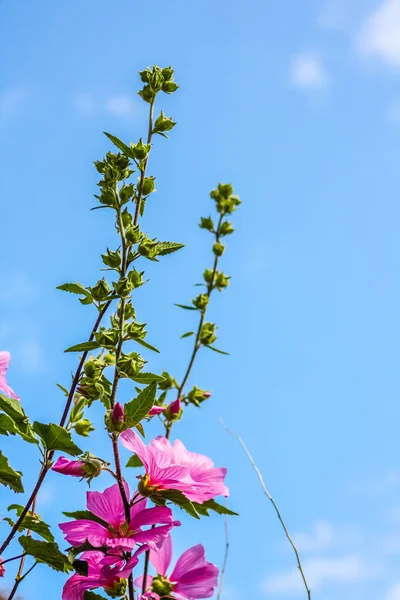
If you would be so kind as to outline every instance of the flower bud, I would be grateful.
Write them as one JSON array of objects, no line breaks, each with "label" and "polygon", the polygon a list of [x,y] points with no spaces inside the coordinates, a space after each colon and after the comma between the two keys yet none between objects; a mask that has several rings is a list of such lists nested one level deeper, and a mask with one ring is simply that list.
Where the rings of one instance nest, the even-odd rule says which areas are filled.
[{"label": "flower bud", "polygon": [[144,144],[142,140],[142,138],[140,138],[139,142],[135,145],[136,144],[131,144],[131,148],[134,155],[136,159],[140,161],[145,159],[150,151],[152,145],[148,144]]},{"label": "flower bud", "polygon": [[104,361],[106,365],[111,366],[115,364],[115,355],[110,353],[107,353],[103,358]]},{"label": "flower bud", "polygon": [[178,385],[176,381],[168,372],[164,371],[163,370],[162,376],[164,380],[159,382],[158,385],[159,388],[164,391],[172,388],[173,387],[178,387]]},{"label": "flower bud", "polygon": [[213,251],[215,255],[219,257],[222,256],[225,250],[225,246],[219,242],[216,242],[213,246]]},{"label": "flower bud", "polygon": [[194,386],[187,396],[188,401],[198,407],[200,404],[211,396],[211,392],[203,390]]},{"label": "flower bud", "polygon": [[123,377],[135,377],[140,371],[143,367],[145,363],[144,359],[137,353],[133,352],[128,355],[124,355],[118,360],[117,365],[118,373]]},{"label": "flower bud", "polygon": [[162,406],[154,405],[150,410],[147,416],[154,416],[163,413],[166,409],[168,407]]},{"label": "flower bud", "polygon": [[144,179],[142,191],[143,196],[146,196],[154,192],[155,186],[154,181],[154,177],[147,177]]},{"label": "flower bud", "polygon": [[136,340],[140,340],[144,339],[147,333],[145,329],[146,323],[140,323],[136,321],[136,322],[131,323],[127,328],[126,332],[130,339]]},{"label": "flower bud", "polygon": [[145,85],[142,90],[138,91],[138,93],[145,102],[149,103],[154,99],[155,95],[155,94],[151,89],[149,85]]},{"label": "flower bud", "polygon": [[70,460],[64,457],[60,457],[54,465],[53,464],[52,470],[62,474],[77,477],[91,479],[100,475],[103,465],[102,461],[88,454],[80,460]]},{"label": "flower bud", "polygon": [[167,81],[163,83],[162,87],[162,91],[169,94],[175,92],[178,88],[179,86],[173,81]]},{"label": "flower bud", "polygon": [[174,74],[174,71],[170,65],[169,67],[163,68],[162,71],[162,75],[165,81],[171,80]]},{"label": "flower bud", "polygon": [[106,427],[109,432],[116,432],[120,433],[126,429],[125,424],[125,415],[124,408],[119,402],[115,404],[112,410],[107,412],[105,416],[105,421]]},{"label": "flower bud", "polygon": [[215,287],[219,290],[221,290],[227,287],[228,287],[230,277],[226,276],[224,273],[220,272],[219,271],[216,275],[215,282]]},{"label": "flower bud", "polygon": [[4,577],[5,573],[5,568],[2,561],[3,560],[0,556],[0,577]]},{"label": "flower bud", "polygon": [[118,598],[125,597],[125,595],[127,588],[127,580],[125,579],[117,579],[114,583],[112,587],[105,587],[104,590],[107,595],[112,598]]},{"label": "flower bud", "polygon": [[220,234],[224,236],[224,235],[228,235],[233,233],[234,231],[234,229],[231,223],[227,221],[224,221],[221,225],[220,230]]},{"label": "flower bud", "polygon": [[134,288],[134,287],[130,281],[127,277],[121,277],[118,282],[113,282],[113,286],[116,294],[121,298],[125,298],[129,297],[130,294]]},{"label": "flower bud", "polygon": [[142,278],[144,272],[139,272],[134,269],[129,273],[128,278],[131,284],[132,284],[134,288],[137,288],[144,284],[144,282]]},{"label": "flower bud", "polygon": [[96,301],[102,301],[106,299],[110,292],[110,288],[108,284],[105,280],[104,277],[102,280],[98,281],[98,283],[92,288],[88,288],[91,293],[93,297]]},{"label": "flower bud", "polygon": [[202,328],[200,335],[200,340],[201,344],[206,345],[210,345],[217,339],[216,332],[216,325],[211,323],[205,323]]},{"label": "flower bud", "polygon": [[121,263],[121,256],[119,251],[118,250],[114,252],[108,249],[107,248],[107,253],[102,255],[102,259],[104,264],[109,267],[112,268],[119,268]]},{"label": "flower bud", "polygon": [[193,300],[192,301],[193,305],[200,310],[204,310],[207,306],[209,301],[209,298],[207,294],[200,294]]},{"label": "flower bud", "polygon": [[118,332],[114,330],[110,329],[109,330],[105,329],[101,329],[100,331],[95,334],[95,339],[98,344],[102,347],[110,349],[114,349],[118,342]]},{"label": "flower bud", "polygon": [[156,258],[158,251],[158,243],[155,239],[151,240],[146,235],[141,241],[137,249],[137,250],[140,255],[150,259]]},{"label": "flower bud", "polygon": [[176,421],[180,419],[182,415],[181,401],[178,397],[176,400],[170,403],[170,404],[165,411],[165,416],[168,421]]},{"label": "flower bud", "polygon": [[153,133],[166,132],[172,130],[173,128],[176,124],[172,119],[165,116],[162,110],[161,113],[159,117],[155,121],[153,129]]},{"label": "flower bud", "polygon": [[200,222],[199,227],[207,230],[213,232],[214,230],[214,224],[212,219],[210,218],[212,217],[205,217],[207,218],[202,217]]},{"label": "flower bud", "polygon": [[211,283],[211,282],[213,278],[213,270],[211,269],[206,269],[204,272],[203,276],[206,283]]},{"label": "flower bud", "polygon": [[125,231],[125,236],[126,240],[130,245],[138,243],[140,241],[141,235],[139,224],[135,226],[129,226]]},{"label": "flower bud", "polygon": [[92,425],[90,421],[87,419],[81,419],[73,425],[74,428],[77,434],[82,436],[84,437],[88,437],[91,431],[95,429]]}]

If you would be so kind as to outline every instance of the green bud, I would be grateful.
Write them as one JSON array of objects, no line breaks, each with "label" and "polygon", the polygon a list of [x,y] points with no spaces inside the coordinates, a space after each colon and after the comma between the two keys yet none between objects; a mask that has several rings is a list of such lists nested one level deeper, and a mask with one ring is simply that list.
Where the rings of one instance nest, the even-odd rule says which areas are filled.
[{"label": "green bud", "polygon": [[138,91],[138,95],[146,102],[149,103],[155,98],[155,94],[151,89],[149,85],[145,85],[142,90]]},{"label": "green bud", "polygon": [[205,217],[207,218],[202,217],[201,220],[199,227],[210,231],[213,232],[214,230],[214,225],[213,221],[211,217]]},{"label": "green bud", "polygon": [[219,242],[216,242],[213,246],[213,251],[215,255],[219,257],[223,254],[225,250],[225,246]]},{"label": "green bud", "polygon": [[139,225],[135,225],[137,226],[132,226],[128,227],[125,231],[125,238],[129,245],[135,244],[139,242],[140,240],[141,234]]},{"label": "green bud", "polygon": [[125,228],[131,225],[133,220],[132,214],[129,212],[127,208],[126,208],[122,211],[121,215],[121,219],[124,227]]},{"label": "green bud", "polygon": [[143,196],[146,196],[154,192],[155,186],[154,181],[154,177],[150,177],[144,179],[142,191]]},{"label": "green bud", "polygon": [[203,276],[206,283],[211,283],[211,282],[213,278],[213,273],[214,273],[212,269],[206,269],[204,272]]},{"label": "green bud", "polygon": [[164,371],[163,370],[162,376],[165,380],[158,383],[158,387],[162,390],[167,390],[173,388],[173,387],[178,388],[178,385],[176,381],[168,372]]},{"label": "green bud", "polygon": [[128,278],[133,288],[137,288],[144,284],[145,283],[142,278],[144,272],[138,272],[138,271],[134,269],[128,273]]},{"label": "green bud", "polygon": [[141,241],[137,249],[137,250],[140,255],[150,259],[154,259],[157,255],[158,251],[158,243],[155,239],[151,240],[146,235]]},{"label": "green bud", "polygon": [[149,153],[151,148],[151,144],[145,144],[142,142],[142,138],[141,137],[139,141],[136,145],[131,143],[130,145],[136,159],[140,161],[145,159]]},{"label": "green bud", "polygon": [[116,580],[112,587],[113,588],[107,587],[105,587],[104,590],[107,595],[112,598],[118,598],[125,597],[126,592],[127,588],[127,580],[125,579],[119,579],[117,580]]},{"label": "green bud", "polygon": [[91,293],[94,300],[98,301],[102,301],[106,299],[111,291],[109,286],[103,277],[103,279],[99,281],[98,282],[93,288],[88,288]]},{"label": "green bud", "polygon": [[164,82],[165,81],[171,80],[174,74],[174,71],[171,66],[162,69],[162,77],[164,78]]},{"label": "green bud", "polygon": [[131,339],[136,340],[140,340],[144,339],[147,333],[145,329],[146,323],[143,323],[135,322],[130,324],[127,328],[126,332],[130,340]]},{"label": "green bud", "polygon": [[126,277],[121,277],[118,282],[113,282],[113,286],[116,294],[121,298],[125,298],[129,297],[130,294],[134,288],[134,287],[130,280]]},{"label": "green bud", "polygon": [[141,76],[141,81],[144,83],[148,83],[149,81],[150,70],[148,67],[146,70],[139,72],[140,78]]},{"label": "green bud", "polygon": [[173,585],[168,578],[160,575],[158,575],[152,579],[151,588],[152,591],[157,594],[162,598],[169,597],[173,589]]},{"label": "green bud", "polygon": [[232,234],[234,231],[234,227],[233,229],[232,223],[228,222],[229,221],[225,221],[221,224],[220,231],[220,235],[225,235]]},{"label": "green bud", "polygon": [[107,252],[108,253],[100,255],[102,256],[103,263],[107,266],[114,269],[118,269],[120,267],[121,261],[121,256],[119,251],[118,250],[114,252],[110,250],[107,247]]},{"label": "green bud", "polygon": [[[135,310],[131,303],[132,302],[126,302],[124,306],[124,320],[127,321],[130,319],[135,317]],[[120,303],[118,306],[118,310],[120,310]]]},{"label": "green bud", "polygon": [[89,453],[86,453],[83,458],[83,469],[89,482],[94,478],[100,475],[104,466],[108,465],[97,458],[93,456]]},{"label": "green bud", "polygon": [[210,196],[216,201],[218,213],[223,214],[232,213],[240,203],[240,199],[236,196],[233,195],[233,188],[231,184],[219,184],[217,189],[211,191]]},{"label": "green bud", "polygon": [[225,288],[228,287],[230,277],[226,276],[225,274],[221,272],[217,272],[215,280],[215,287],[220,291]]},{"label": "green bud", "polygon": [[97,359],[90,359],[85,362],[84,367],[84,371],[86,376],[90,378],[93,378],[100,377],[104,368],[104,364],[101,360]]},{"label": "green bud", "polygon": [[87,419],[81,419],[81,420],[74,424],[73,427],[78,435],[80,435],[84,437],[88,437],[91,431],[95,429],[92,425],[90,421]]},{"label": "green bud", "polygon": [[209,298],[207,294],[200,294],[193,300],[192,301],[193,305],[200,310],[204,310],[207,306],[209,301]]},{"label": "green bud", "polygon": [[154,124],[153,133],[157,133],[169,131],[176,125],[176,122],[173,122],[171,118],[167,118],[164,114],[162,110],[160,115],[156,120]]},{"label": "green bud", "polygon": [[131,183],[127,185],[124,184],[121,188],[119,192],[120,199],[122,204],[125,204],[134,196],[135,192],[135,188],[133,183]]},{"label": "green bud", "polygon": [[211,396],[211,392],[203,390],[194,386],[192,390],[188,393],[187,397],[188,401],[198,407],[200,404]]},{"label": "green bud", "polygon": [[201,331],[200,336],[200,340],[201,344],[206,345],[211,345],[217,339],[216,332],[216,325],[211,323],[205,323],[202,328]]},{"label": "green bud", "polygon": [[174,81],[167,81],[163,83],[162,87],[162,91],[166,93],[170,94],[176,91],[179,87]]},{"label": "green bud", "polygon": [[112,329],[102,329],[95,334],[95,339],[98,344],[102,347],[109,349],[114,349],[118,342],[118,332]]},{"label": "green bud", "polygon": [[103,358],[104,362],[107,366],[111,366],[115,364],[115,355],[110,353],[107,353]]},{"label": "green bud", "polygon": [[122,355],[117,364],[117,369],[120,376],[127,377],[133,377],[137,375],[143,367],[145,363],[144,359],[137,353],[134,352],[127,355]]}]

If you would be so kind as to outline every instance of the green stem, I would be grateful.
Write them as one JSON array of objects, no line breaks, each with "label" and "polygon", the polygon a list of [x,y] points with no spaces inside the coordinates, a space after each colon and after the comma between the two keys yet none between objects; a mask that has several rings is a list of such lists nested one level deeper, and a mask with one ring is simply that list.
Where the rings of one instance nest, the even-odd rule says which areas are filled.
[{"label": "green stem", "polygon": [[[134,224],[137,224],[140,212],[140,207],[142,199],[144,182],[146,173],[149,156],[149,153],[144,161],[143,166],[141,169],[141,173],[140,178],[138,190],[136,202],[136,207],[134,219]],[[148,131],[147,144],[151,144],[153,132],[153,116],[154,112],[155,96],[150,103],[149,118]]]}]

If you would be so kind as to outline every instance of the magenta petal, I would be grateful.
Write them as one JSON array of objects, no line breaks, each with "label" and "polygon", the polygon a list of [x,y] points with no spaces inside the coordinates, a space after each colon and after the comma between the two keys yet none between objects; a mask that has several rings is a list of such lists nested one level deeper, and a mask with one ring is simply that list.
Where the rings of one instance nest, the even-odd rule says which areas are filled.
[{"label": "magenta petal", "polygon": [[75,574],[69,579],[68,579],[63,588],[62,595],[62,600],[83,600],[86,591],[94,589],[98,587],[98,583],[93,579],[88,578]]},{"label": "magenta petal", "polygon": [[169,534],[165,539],[161,547],[158,551],[150,551],[150,561],[153,566],[158,574],[165,576],[168,569],[170,565],[172,558],[172,542],[171,537]]},{"label": "magenta petal", "polygon": [[164,406],[160,406],[154,405],[150,410],[148,414],[150,416],[154,416],[160,414],[166,410],[166,407]]},{"label": "magenta petal", "polygon": [[214,594],[214,592],[216,585],[211,587],[204,584],[186,585],[179,583],[175,585],[174,591],[181,596],[190,600],[195,599],[211,598]]},{"label": "magenta petal", "polygon": [[158,550],[161,546],[165,538],[169,533],[173,526],[172,522],[170,525],[164,525],[143,531],[137,532],[134,537],[128,539],[134,539],[136,543],[141,543],[145,544],[152,550]]},{"label": "magenta petal", "polygon": [[[143,589],[143,575],[140,575],[139,577],[135,579],[135,586],[141,590]],[[149,589],[151,585],[153,578],[152,576],[148,575],[147,574],[146,584],[146,588]]]},{"label": "magenta petal", "polygon": [[[59,524],[60,528],[63,532],[67,541],[72,545],[77,546],[84,543],[87,539],[108,538],[108,530],[99,523],[89,520],[77,520]],[[100,546],[103,544],[100,543],[92,545]]]},{"label": "magenta petal", "polygon": [[84,463],[81,461],[76,461],[70,460],[65,457],[60,457],[53,466],[52,470],[59,473],[79,477],[83,477],[85,474]]},{"label": "magenta petal", "polygon": [[132,521],[130,525],[133,530],[135,530],[145,525],[151,525],[159,523],[162,524],[167,524],[172,523],[173,515],[171,509],[167,507],[163,506],[156,506],[151,508],[145,509],[137,513]]},{"label": "magenta petal", "polygon": [[119,438],[124,446],[132,452],[136,454],[140,459],[147,471],[150,469],[148,450],[147,448],[140,438],[132,429],[128,429],[121,434]]},{"label": "magenta petal", "polygon": [[[101,492],[87,492],[87,508],[96,515],[114,527],[117,527],[121,525],[125,522],[125,511],[118,484],[116,484]],[[129,499],[130,495],[128,484],[125,481],[124,485],[126,494]]]},{"label": "magenta petal", "polygon": [[205,560],[205,550],[203,545],[198,544],[185,551],[180,557],[177,562],[173,571],[170,576],[171,581],[178,581],[189,571],[195,568],[200,565],[204,564]]}]

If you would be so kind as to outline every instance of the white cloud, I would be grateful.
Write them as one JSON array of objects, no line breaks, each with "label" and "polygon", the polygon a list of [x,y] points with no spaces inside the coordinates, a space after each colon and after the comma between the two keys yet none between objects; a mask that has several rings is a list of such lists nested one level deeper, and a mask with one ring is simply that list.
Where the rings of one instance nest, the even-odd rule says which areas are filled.
[{"label": "white cloud", "polygon": [[400,584],[398,584],[391,589],[385,597],[385,600],[400,600]]},{"label": "white cloud", "polygon": [[136,105],[134,101],[129,96],[125,95],[117,95],[107,99],[105,105],[107,111],[115,116],[124,118],[133,116],[136,111]]},{"label": "white cloud", "polygon": [[373,13],[368,16],[363,25],[359,37],[358,44],[360,52],[366,55],[375,56],[395,67],[400,67],[400,0],[383,0],[378,8]]},{"label": "white cloud", "polygon": [[76,96],[74,102],[76,108],[80,114],[84,116],[88,116],[92,115],[95,109],[95,100],[92,94],[86,92],[82,92]]},{"label": "white cloud", "polygon": [[[337,558],[315,558],[303,563],[303,568],[306,575],[309,586],[314,590],[321,589],[328,585],[335,584],[367,581],[375,578],[380,575],[378,569],[368,563],[359,555],[349,555]],[[263,582],[262,587],[263,592],[267,594],[284,595],[296,595],[304,592],[304,587],[298,569],[294,568],[269,577]]]},{"label": "white cloud", "polygon": [[325,68],[320,58],[314,55],[303,54],[296,56],[293,60],[291,68],[291,82],[298,87],[306,89],[320,89],[326,86],[328,79]]},{"label": "white cloud", "polygon": [[322,551],[331,546],[332,546],[335,536],[334,528],[329,522],[323,521],[317,521],[314,525],[312,533],[295,533],[293,536],[300,551],[305,553]]},{"label": "white cloud", "polygon": [[8,88],[9,89],[0,90],[0,124],[8,122],[16,117],[20,112],[26,100],[27,96],[26,90],[18,87]]}]

